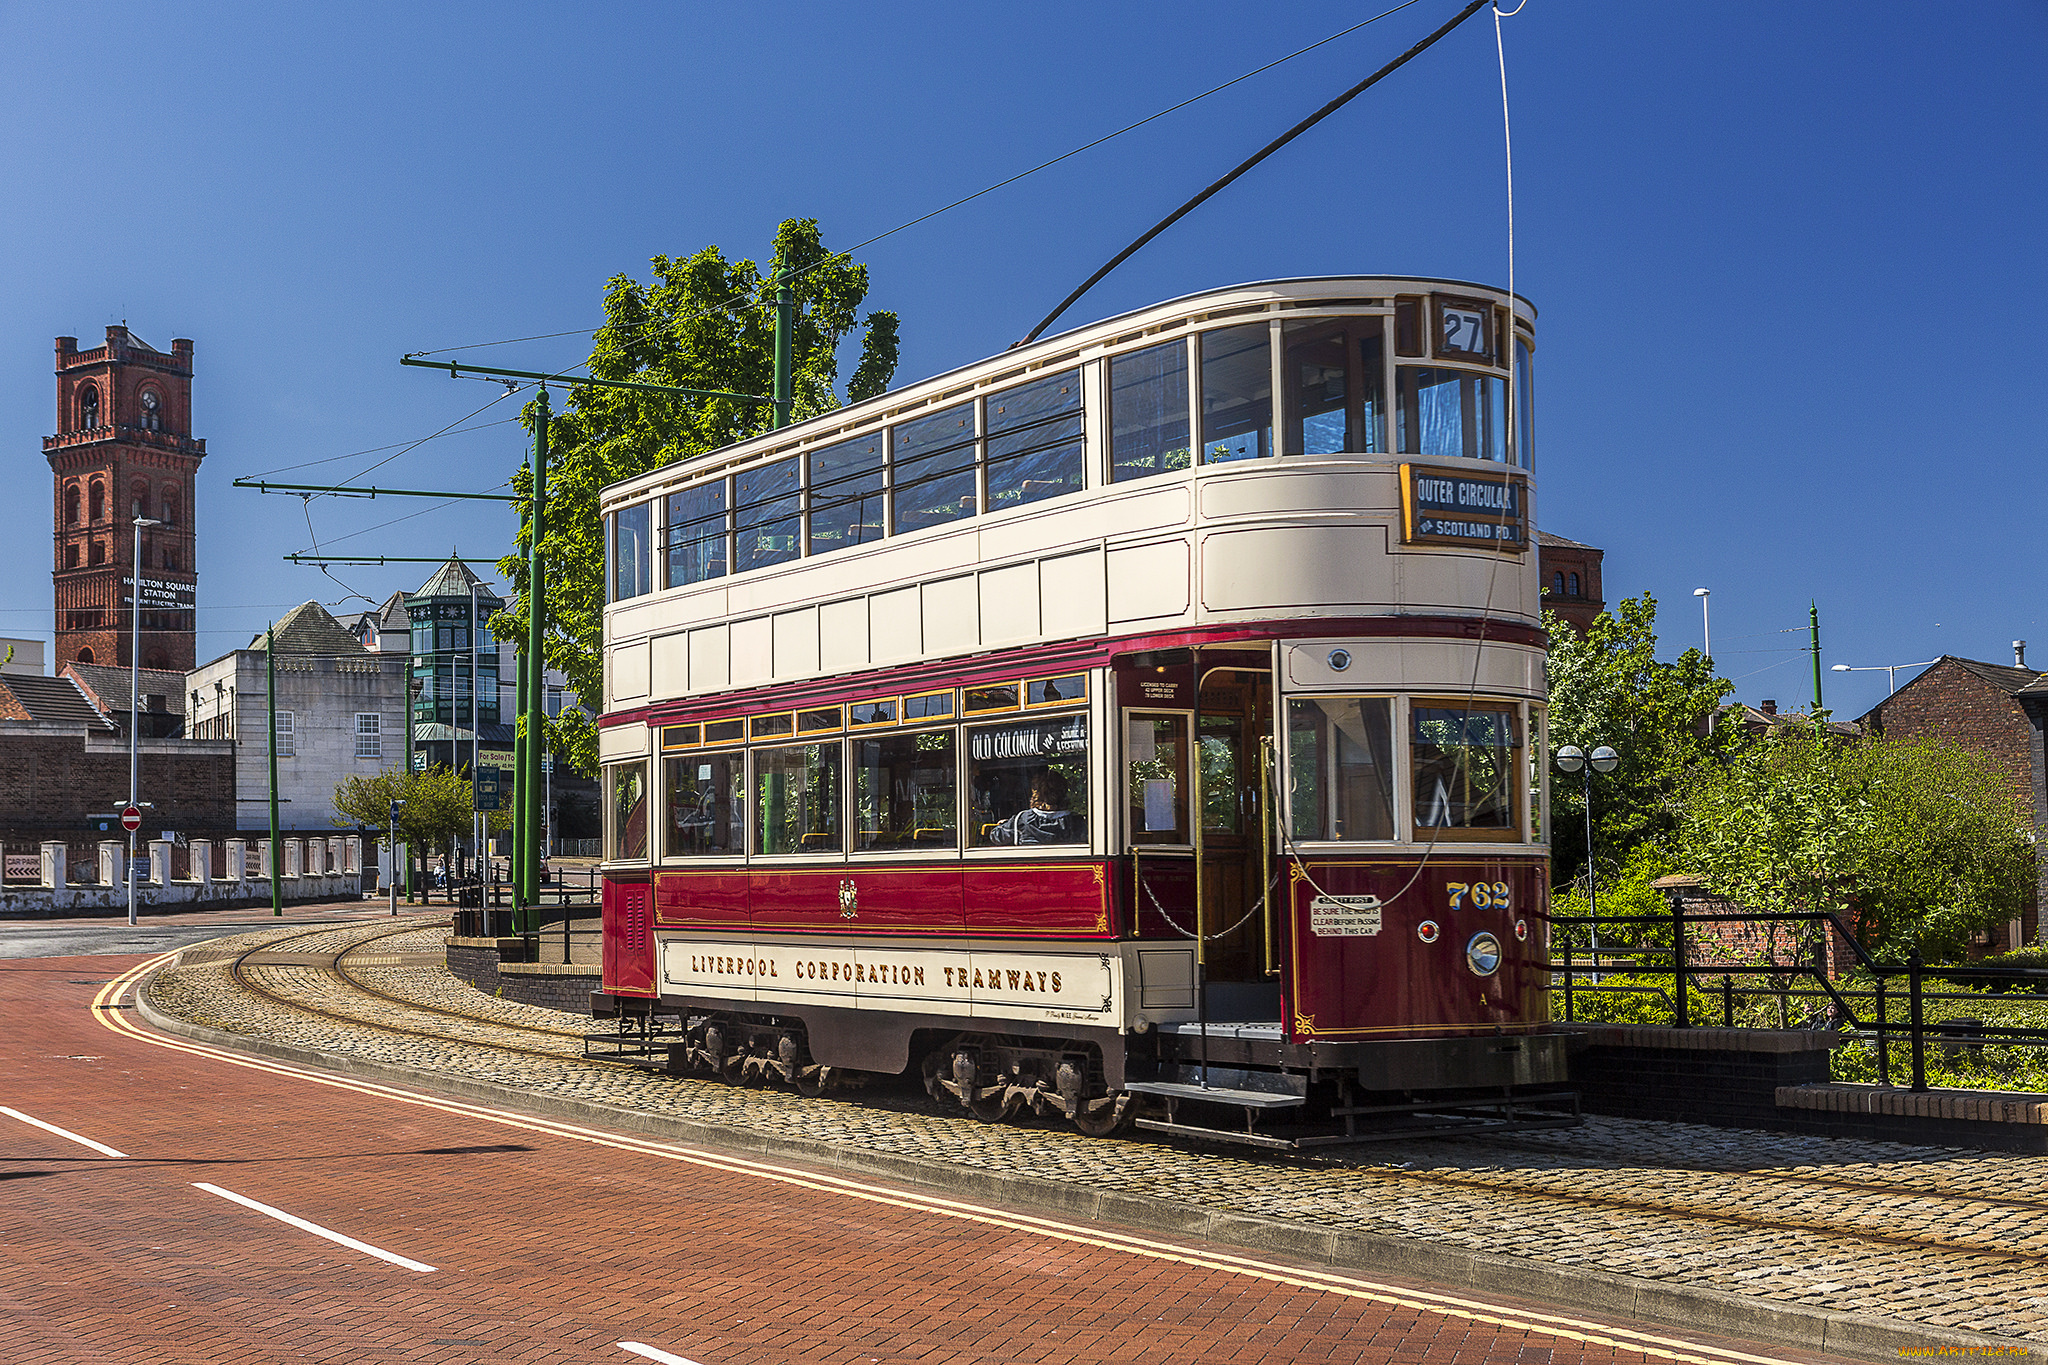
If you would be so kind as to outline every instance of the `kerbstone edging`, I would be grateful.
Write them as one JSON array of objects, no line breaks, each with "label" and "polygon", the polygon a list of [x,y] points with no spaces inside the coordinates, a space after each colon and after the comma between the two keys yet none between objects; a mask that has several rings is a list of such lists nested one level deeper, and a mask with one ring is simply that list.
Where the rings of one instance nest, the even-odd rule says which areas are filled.
[{"label": "kerbstone edging", "polygon": [[1974,1351],[2019,1346],[2048,1361],[2048,1347],[2026,1340],[1756,1299],[1712,1289],[1668,1285],[1597,1268],[1558,1266],[1373,1233],[1314,1228],[1301,1223],[1217,1211],[1148,1196],[1093,1190],[809,1139],[766,1134],[547,1095],[213,1029],[165,1014],[147,1001],[150,974],[135,990],[136,1011],[153,1027],[178,1037],[297,1065],[489,1103],[533,1115],[579,1122],[804,1165],[875,1175],[959,1198],[1207,1240],[1248,1250],[1288,1255],[1354,1273],[1412,1276],[1451,1289],[1532,1299],[1624,1320],[1743,1337],[1779,1345],[1894,1362],[1908,1348],[1947,1347]]}]

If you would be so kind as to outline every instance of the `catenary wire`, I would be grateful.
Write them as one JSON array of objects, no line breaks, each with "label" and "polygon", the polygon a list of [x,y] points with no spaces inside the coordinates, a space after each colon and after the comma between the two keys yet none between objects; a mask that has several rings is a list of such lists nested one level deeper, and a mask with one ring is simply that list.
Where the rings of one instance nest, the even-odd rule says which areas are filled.
[{"label": "catenary wire", "polygon": [[[1404,0],[1399,4],[1222,83],[975,192],[830,255],[825,260],[792,275],[792,279],[819,268],[834,258],[845,256],[971,202],[1113,140],[1344,37],[1420,1]],[[597,328],[572,330],[441,348],[413,353],[419,357],[533,341],[575,336],[593,336],[608,323]],[[751,295],[739,294],[681,319],[658,324],[651,321],[627,330],[627,335],[658,326],[677,326],[746,301]]]},{"label": "catenary wire", "polygon": [[261,479],[269,475],[293,471],[395,450],[403,453],[425,442],[442,436],[466,434],[520,421],[519,417],[511,417],[470,427],[444,430],[423,438],[289,465],[242,476],[246,478]]}]

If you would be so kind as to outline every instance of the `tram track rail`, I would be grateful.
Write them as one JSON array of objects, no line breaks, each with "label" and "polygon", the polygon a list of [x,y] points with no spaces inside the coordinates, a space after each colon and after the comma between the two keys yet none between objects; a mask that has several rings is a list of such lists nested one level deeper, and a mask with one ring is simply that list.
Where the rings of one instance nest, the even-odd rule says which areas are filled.
[{"label": "tram track rail", "polygon": [[[349,961],[374,957],[377,944],[436,925],[414,921],[330,949],[293,954],[289,944],[336,930],[328,924],[249,946],[228,959],[228,974],[239,988],[271,1004],[340,1024],[435,1042],[475,1047],[557,1063],[576,1062],[622,1071],[648,1073],[648,1067],[581,1054],[587,1031],[490,1019],[392,993],[365,980]],[[2035,1268],[2048,1261],[2048,1253],[1982,1240],[1875,1227],[1849,1210],[1838,1217],[1786,1218],[1729,1209],[1724,1201],[1683,1197],[1644,1197],[1566,1189],[1534,1172],[1531,1178],[1496,1178],[1444,1169],[1418,1170],[1309,1156],[1273,1155],[1270,1161],[1307,1170],[1341,1169],[1383,1188],[1420,1187],[1548,1200],[1580,1208],[1685,1219],[1750,1232],[1773,1232],[1833,1238]],[[2048,1213],[2048,1200],[1751,1167],[1737,1164],[1683,1163],[1673,1170],[1755,1181],[1762,1189],[1746,1192],[1750,1203],[1774,1190],[1801,1189],[1911,1201],[1924,1205],[1980,1205],[2016,1214]],[[257,975],[265,957],[326,959],[312,962],[286,960],[267,965],[325,970],[352,991],[391,1009],[458,1021],[474,1029],[500,1030],[576,1043],[578,1051],[530,1046],[332,1009],[272,987]],[[831,1103],[952,1115],[955,1111],[918,1098],[834,1093]],[[1474,1137],[1463,1144],[1557,1155],[1557,1147],[1506,1137]],[[692,1076],[683,1079],[714,1081],[714,1076]]]}]

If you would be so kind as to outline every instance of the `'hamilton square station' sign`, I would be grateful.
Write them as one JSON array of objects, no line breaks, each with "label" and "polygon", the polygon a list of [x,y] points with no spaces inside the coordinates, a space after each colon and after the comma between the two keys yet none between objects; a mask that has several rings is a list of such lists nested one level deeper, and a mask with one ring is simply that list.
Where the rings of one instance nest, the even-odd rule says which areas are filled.
[{"label": "'hamilton square station' sign", "polygon": [[[195,605],[195,584],[145,577],[141,579],[141,607],[146,610],[179,609],[192,609]],[[134,577],[124,576],[122,580],[122,609],[131,609],[134,605]]]},{"label": "'hamilton square station' sign", "polygon": [[1504,469],[1500,475],[1477,475],[1412,464],[1402,465],[1402,496],[1404,519],[1404,543],[1491,549],[1507,553],[1523,553],[1528,545],[1526,504],[1528,488],[1526,476]]}]

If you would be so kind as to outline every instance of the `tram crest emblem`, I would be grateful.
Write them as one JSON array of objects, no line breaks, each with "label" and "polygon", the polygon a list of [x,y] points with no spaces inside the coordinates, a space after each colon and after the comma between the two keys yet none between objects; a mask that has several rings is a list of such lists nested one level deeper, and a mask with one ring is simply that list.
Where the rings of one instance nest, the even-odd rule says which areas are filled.
[{"label": "tram crest emblem", "polygon": [[851,920],[857,918],[858,911],[857,907],[858,893],[856,882],[850,878],[840,880],[838,891],[838,899],[843,919]]}]

